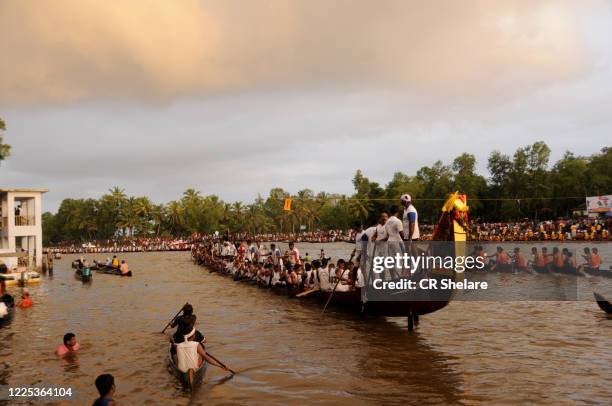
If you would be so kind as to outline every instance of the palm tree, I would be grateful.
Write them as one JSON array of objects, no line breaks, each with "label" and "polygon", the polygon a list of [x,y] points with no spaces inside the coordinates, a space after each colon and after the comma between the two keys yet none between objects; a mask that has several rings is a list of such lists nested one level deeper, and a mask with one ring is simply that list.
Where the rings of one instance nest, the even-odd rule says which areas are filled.
[{"label": "palm tree", "polygon": [[197,200],[201,197],[201,193],[198,191],[192,188],[188,188],[183,194],[183,199],[186,201],[193,201]]},{"label": "palm tree", "polygon": [[164,208],[163,205],[152,205],[150,213],[152,224],[155,229],[155,235],[159,237],[165,218]]},{"label": "palm tree", "polygon": [[117,226],[123,230],[128,229],[128,235],[133,236],[136,228],[139,224],[139,217],[138,213],[137,200],[133,197],[129,197],[126,201],[122,207],[120,212],[119,219]]},{"label": "palm tree", "polygon": [[167,205],[166,210],[166,218],[169,225],[169,229],[174,233],[172,234],[177,234],[177,231],[183,231],[185,226],[184,209],[181,203],[177,201],[172,201]]},{"label": "palm tree", "polygon": [[361,198],[352,198],[347,200],[346,201],[348,210],[352,217],[359,219],[362,224],[364,223],[368,216],[370,211],[372,210],[372,205],[371,201]]},{"label": "palm tree", "polygon": [[241,202],[234,202],[231,206],[231,212],[232,218],[233,228],[238,231],[243,231],[245,227],[244,220],[244,214],[245,208]]},{"label": "palm tree", "polygon": [[109,189],[110,195],[113,201],[117,203],[117,205],[119,205],[125,201],[126,197],[125,190],[117,186],[112,187],[114,188]]}]

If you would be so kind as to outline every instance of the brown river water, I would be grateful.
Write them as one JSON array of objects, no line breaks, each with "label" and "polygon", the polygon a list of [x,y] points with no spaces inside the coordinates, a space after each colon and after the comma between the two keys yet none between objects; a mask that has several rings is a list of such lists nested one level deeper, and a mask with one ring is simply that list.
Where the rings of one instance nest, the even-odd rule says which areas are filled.
[{"label": "brown river water", "polygon": [[[609,405],[612,401],[612,320],[591,300],[556,302],[477,302],[455,301],[440,311],[423,317],[416,331],[408,335],[405,319],[365,319],[330,308],[322,317],[320,306],[303,303],[217,275],[191,263],[188,251],[167,253],[133,253],[124,255],[135,275],[132,279],[96,273],[90,286],[74,279],[70,263],[76,256],[67,256],[56,262],[52,278],[46,275],[40,284],[29,288],[36,305],[29,310],[16,309],[12,322],[0,328],[0,387],[5,395],[7,386],[72,387],[73,400],[56,400],[45,404],[90,404],[97,395],[93,383],[99,373],[113,373],[117,384],[117,398],[127,405],[296,404],[417,404],[421,405],[486,404]],[[187,300],[194,305],[199,328],[208,338],[208,351],[239,372],[229,380],[222,370],[209,366],[204,383],[193,394],[185,393],[167,369],[167,336],[159,333],[168,321]],[[72,360],[58,360],[53,351],[67,331],[75,332],[81,345],[81,352]],[[324,244],[328,256],[346,255],[353,248],[346,243]],[[303,253],[318,254],[321,244],[299,244]],[[4,404],[29,403],[12,399]],[[612,256],[609,245],[603,258]],[[19,296],[20,287],[8,290]],[[533,274],[516,278],[535,278]]]}]

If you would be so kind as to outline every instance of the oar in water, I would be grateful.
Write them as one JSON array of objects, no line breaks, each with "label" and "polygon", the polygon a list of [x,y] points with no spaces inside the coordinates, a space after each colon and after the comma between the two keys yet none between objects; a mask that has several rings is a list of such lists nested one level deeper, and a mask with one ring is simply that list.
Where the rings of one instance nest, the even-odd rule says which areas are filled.
[{"label": "oar in water", "polygon": [[206,357],[209,357],[223,368],[229,371],[230,373],[235,374],[237,373],[220,361],[218,359],[208,352],[206,352]]},{"label": "oar in water", "polygon": [[173,323],[183,310],[184,308],[188,303],[187,303],[181,307],[181,308],[172,319],[161,332],[162,334],[165,333],[166,329],[170,327],[172,323]]},{"label": "oar in water", "polygon": [[[204,344],[200,343],[200,344],[206,353],[206,357],[207,357],[211,359],[221,366],[221,368],[225,368],[226,369],[232,373],[232,375],[236,375],[236,373],[233,369],[229,368],[222,362],[218,360],[215,356],[210,353],[204,348]],[[207,360],[209,364],[211,363],[209,362],[211,361]]]},{"label": "oar in water", "polygon": [[303,297],[304,297],[310,294],[321,290],[320,289],[319,287],[311,289],[310,289],[300,293],[295,296],[296,298]]}]

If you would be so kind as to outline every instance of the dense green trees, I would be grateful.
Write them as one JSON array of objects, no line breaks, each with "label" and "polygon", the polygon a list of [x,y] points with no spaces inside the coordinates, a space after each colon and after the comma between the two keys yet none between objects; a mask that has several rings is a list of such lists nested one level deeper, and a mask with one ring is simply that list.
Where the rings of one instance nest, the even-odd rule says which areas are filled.
[{"label": "dense green trees", "polygon": [[[214,195],[204,196],[196,189],[187,189],[179,200],[160,205],[153,204],[148,198],[127,196],[123,189],[115,187],[98,199],[64,199],[56,214],[45,213],[43,217],[44,234],[47,243],[63,240],[80,240],[126,236],[186,235],[195,232],[208,232],[230,230],[254,233],[273,232],[296,232],[302,230],[347,229],[359,224],[373,224],[381,211],[396,208],[401,194],[408,193],[412,195],[422,222],[434,223],[443,200],[454,190],[467,194],[472,216],[484,221],[513,220],[527,218],[546,219],[571,216],[573,209],[584,206],[584,196],[612,193],[612,148],[605,148],[599,153],[586,157],[580,157],[568,152],[552,166],[549,162],[550,150],[544,142],[538,142],[517,150],[512,157],[494,150],[488,158],[489,179],[476,172],[477,161],[474,155],[468,153],[460,154],[449,166],[440,161],[419,169],[413,176],[397,171],[385,186],[370,180],[358,169],[353,179],[354,195],[348,196],[304,189],[292,194],[280,188],[273,188],[265,199],[260,196],[252,203],[246,205],[241,202],[226,203]],[[284,198],[293,198],[292,211],[283,211]]]}]

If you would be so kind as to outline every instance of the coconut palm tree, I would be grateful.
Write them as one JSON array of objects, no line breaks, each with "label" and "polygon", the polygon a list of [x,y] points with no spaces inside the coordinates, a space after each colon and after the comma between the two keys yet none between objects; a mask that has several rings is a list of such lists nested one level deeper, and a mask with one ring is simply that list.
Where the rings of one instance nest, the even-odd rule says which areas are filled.
[{"label": "coconut palm tree", "polygon": [[168,223],[168,227],[171,232],[175,235],[179,233],[184,231],[185,227],[184,209],[181,203],[177,201],[172,201],[167,205],[166,210],[166,219]]}]

